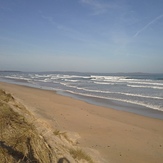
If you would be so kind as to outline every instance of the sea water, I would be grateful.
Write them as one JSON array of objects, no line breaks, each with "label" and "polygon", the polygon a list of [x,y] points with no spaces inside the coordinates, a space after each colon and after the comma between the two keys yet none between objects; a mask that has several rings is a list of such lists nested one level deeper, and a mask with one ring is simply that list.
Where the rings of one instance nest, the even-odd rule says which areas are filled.
[{"label": "sea water", "polygon": [[101,106],[103,102],[108,105],[112,103],[121,105],[122,104],[137,106],[134,110],[142,108],[156,110],[163,112],[163,74],[151,74],[135,73],[131,74],[127,73],[106,74],[98,73],[90,73],[68,72],[41,72],[37,73],[17,72],[0,72],[0,80],[3,81],[8,82],[40,88],[51,90],[53,90],[78,97],[85,97],[89,103],[88,99],[96,101],[101,101]]}]

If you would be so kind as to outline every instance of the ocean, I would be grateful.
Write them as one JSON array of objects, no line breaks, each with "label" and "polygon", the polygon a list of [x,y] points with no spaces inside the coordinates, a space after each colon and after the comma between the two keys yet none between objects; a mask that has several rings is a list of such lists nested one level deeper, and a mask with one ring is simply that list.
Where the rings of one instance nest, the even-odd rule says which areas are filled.
[{"label": "ocean", "polygon": [[156,118],[160,118],[163,119],[163,74],[154,74],[132,73],[119,73],[113,74],[91,73],[67,72],[7,72],[2,71],[4,72],[0,72],[0,81],[4,81],[6,82],[38,88],[57,91],[58,93],[80,99],[84,100],[87,102],[93,103],[99,105],[111,107],[117,109],[123,110],[140,114],[144,114],[148,116],[147,113],[151,113],[148,115],[154,117],[157,112]]}]

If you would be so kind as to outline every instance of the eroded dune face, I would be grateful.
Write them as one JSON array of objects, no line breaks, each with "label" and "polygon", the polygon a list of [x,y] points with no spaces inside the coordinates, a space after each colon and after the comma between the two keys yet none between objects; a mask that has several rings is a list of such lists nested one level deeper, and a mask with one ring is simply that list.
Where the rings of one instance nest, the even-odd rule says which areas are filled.
[{"label": "eroded dune face", "polygon": [[37,163],[68,163],[83,162],[93,163],[92,159],[85,153],[80,149],[75,146],[77,142],[69,137],[70,133],[68,133],[57,130],[54,131],[47,123],[37,119],[19,102],[13,98],[10,94],[4,93],[6,92],[0,89],[0,128],[1,132],[0,137],[0,157],[2,162],[8,162]]},{"label": "eroded dune face", "polygon": [[28,122],[26,118],[14,110],[18,109],[27,114],[26,110],[14,100],[14,99],[10,94],[6,94],[4,91],[0,91],[0,108],[1,115],[0,113],[1,139],[1,146],[0,150],[2,162],[33,162],[51,162],[52,158],[52,152],[48,145],[47,145],[45,140],[41,137],[32,123]]}]

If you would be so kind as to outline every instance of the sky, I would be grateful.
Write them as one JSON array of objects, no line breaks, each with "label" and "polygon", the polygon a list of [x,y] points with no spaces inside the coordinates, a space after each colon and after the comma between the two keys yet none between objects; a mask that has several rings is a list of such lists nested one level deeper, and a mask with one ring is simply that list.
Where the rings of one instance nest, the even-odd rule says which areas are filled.
[{"label": "sky", "polygon": [[38,71],[69,71],[113,73],[118,72],[136,72],[159,73],[163,73],[163,0],[0,0],[0,70]]}]

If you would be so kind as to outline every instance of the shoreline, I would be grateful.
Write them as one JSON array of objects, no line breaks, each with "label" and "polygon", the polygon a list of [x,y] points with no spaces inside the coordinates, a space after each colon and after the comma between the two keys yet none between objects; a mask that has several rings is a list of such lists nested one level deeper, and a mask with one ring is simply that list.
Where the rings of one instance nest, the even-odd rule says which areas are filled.
[{"label": "shoreline", "polygon": [[144,107],[137,104],[125,103],[125,102],[110,100],[97,97],[75,94],[67,92],[61,91],[56,91],[57,93],[58,94],[69,97],[71,97],[75,99],[83,101],[88,103],[91,104],[99,106],[104,107],[111,109],[118,110],[135,114],[142,116],[163,120],[163,111],[155,109],[152,109],[144,106]]},{"label": "shoreline", "polygon": [[39,117],[43,118],[45,121],[55,128],[73,132],[77,132],[81,137],[78,141],[80,146],[99,151],[102,157],[108,161],[106,162],[119,163],[127,163],[131,162],[134,163],[140,162],[156,163],[162,163],[163,159],[162,152],[163,154],[163,121],[158,119],[151,118],[127,112],[120,110],[111,109],[104,107],[90,104],[83,101],[57,94],[53,91],[46,90],[42,90],[37,88],[32,88],[27,86],[23,86],[5,83],[0,82],[0,88],[10,93],[15,97],[21,100],[22,103]]},{"label": "shoreline", "polygon": [[74,99],[83,101],[87,103],[99,106],[104,107],[111,109],[123,111],[135,114],[142,116],[163,120],[163,111],[155,109],[150,108],[145,106],[142,106],[138,104],[134,104],[120,101],[104,99],[99,97],[88,96],[84,95],[76,94],[69,92],[67,92],[63,90],[58,90],[52,89],[48,87],[42,86],[38,86],[31,84],[27,82],[23,83],[22,80],[19,84],[18,80],[12,79],[14,80],[10,82],[6,80],[4,80],[0,81],[0,83],[2,82],[10,84],[32,88],[40,89],[43,90],[52,91],[58,94],[58,95],[62,95],[68,97],[74,98]]}]

